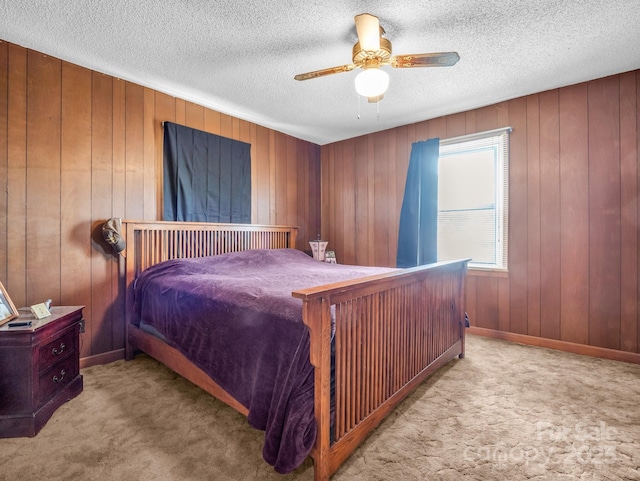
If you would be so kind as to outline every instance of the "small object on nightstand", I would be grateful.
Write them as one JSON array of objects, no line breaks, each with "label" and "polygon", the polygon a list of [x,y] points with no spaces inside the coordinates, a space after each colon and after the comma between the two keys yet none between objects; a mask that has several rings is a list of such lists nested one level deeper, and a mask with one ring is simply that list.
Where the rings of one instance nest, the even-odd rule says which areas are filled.
[{"label": "small object on nightstand", "polygon": [[51,315],[51,313],[48,309],[47,305],[45,303],[42,303],[31,306],[30,308],[33,315],[36,319],[42,319]]},{"label": "small object on nightstand", "polygon": [[21,321],[17,320],[19,321],[13,321],[8,323],[8,327],[31,327],[32,325],[32,321]]},{"label": "small object on nightstand", "polygon": [[320,239],[320,235],[318,234],[317,240],[309,241],[312,251],[314,260],[323,261],[325,260],[325,250],[328,244],[328,241],[324,241]]},{"label": "small object on nightstand", "polygon": [[325,262],[328,263],[335,264],[337,263],[335,253],[335,251],[326,251],[325,256]]}]

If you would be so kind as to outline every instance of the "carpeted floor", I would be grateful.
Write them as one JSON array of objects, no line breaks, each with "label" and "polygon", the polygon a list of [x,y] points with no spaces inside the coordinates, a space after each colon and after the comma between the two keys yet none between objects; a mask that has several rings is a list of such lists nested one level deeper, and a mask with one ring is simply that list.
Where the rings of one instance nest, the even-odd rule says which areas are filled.
[{"label": "carpeted floor", "polygon": [[[451,361],[407,398],[332,477],[335,481],[408,480],[550,480],[640,480],[640,366],[513,344],[469,335],[466,359]],[[278,475],[261,458],[262,433],[247,425],[245,418],[146,356],[139,356],[132,362],[120,361],[83,370],[85,388],[81,395],[61,407],[35,438],[0,439],[0,480],[136,480],[197,481],[222,480],[314,480],[311,459],[290,475]]]}]

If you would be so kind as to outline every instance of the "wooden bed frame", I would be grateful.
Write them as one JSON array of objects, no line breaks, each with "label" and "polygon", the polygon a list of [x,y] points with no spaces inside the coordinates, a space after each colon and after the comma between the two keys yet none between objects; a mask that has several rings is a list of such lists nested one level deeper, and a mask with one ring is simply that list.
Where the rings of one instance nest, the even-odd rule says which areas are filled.
[{"label": "wooden bed frame", "polygon": [[[315,416],[319,428],[313,452],[315,481],[326,481],[391,410],[429,375],[457,356],[464,357],[464,289],[467,259],[401,270],[385,274],[296,291],[291,294],[303,302],[303,321],[310,329],[310,360],[315,369]],[[198,257],[256,248],[295,248],[298,228],[281,226],[137,221],[123,221],[123,234],[127,249],[123,252],[126,289],[126,357],[131,360],[136,350],[145,352],[246,416],[247,410],[177,350],[134,325],[132,290],[134,280],[145,269],[164,260],[183,257]],[[330,430],[332,306],[335,306],[335,417],[333,439]]]}]

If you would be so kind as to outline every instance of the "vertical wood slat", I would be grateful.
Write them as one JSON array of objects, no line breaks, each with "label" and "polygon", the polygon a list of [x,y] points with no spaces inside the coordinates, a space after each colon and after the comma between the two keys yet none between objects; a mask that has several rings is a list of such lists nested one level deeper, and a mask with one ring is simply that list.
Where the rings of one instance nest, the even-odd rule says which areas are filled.
[{"label": "vertical wood slat", "polygon": [[[349,195],[342,187],[345,182],[343,174],[343,166],[333,162],[330,174],[331,184],[335,186],[337,192],[341,194],[330,197],[329,201],[331,204],[330,215],[333,220],[332,224],[336,226],[328,230],[327,234],[333,241],[334,250],[344,252],[344,239],[349,233],[337,227],[344,224],[345,210],[344,199]],[[344,149],[342,143],[337,145],[333,151],[333,158],[342,157]]]},{"label": "vertical wood slat", "polygon": [[588,146],[589,150],[588,161],[589,176],[588,187],[590,200],[588,209],[589,225],[589,344],[612,349],[620,349],[620,311],[621,307],[620,290],[621,274],[620,227],[620,165],[619,126],[620,106],[619,102],[611,102],[611,98],[619,98],[619,76],[588,82]]},{"label": "vertical wood slat", "polygon": [[[91,78],[91,113],[90,160],[88,164],[91,169],[90,183],[91,198],[87,205],[91,207],[91,219],[107,219],[112,217],[113,127],[113,78],[92,71]],[[84,309],[92,322],[85,323],[85,330],[90,342],[83,343],[82,357],[94,352],[107,352],[113,343],[111,336],[104,335],[111,332],[110,326],[112,322],[110,305],[115,293],[109,292],[105,295],[105,285],[111,286],[108,280],[114,277],[116,267],[113,262],[104,262],[104,254],[98,250],[93,250],[91,257],[91,304]]]},{"label": "vertical wood slat", "polygon": [[475,319],[478,326],[491,329],[498,329],[499,325],[498,300],[498,279],[490,277],[477,278],[475,287],[477,294],[477,299],[482,300],[478,304],[475,314]]},{"label": "vertical wood slat", "polygon": [[526,126],[527,138],[526,142],[527,158],[526,166],[527,188],[527,293],[527,327],[526,334],[534,336],[540,336],[541,328],[541,307],[540,303],[541,289],[541,236],[540,236],[542,220],[541,204],[542,200],[540,193],[541,181],[540,158],[540,140],[539,95],[531,95],[526,98]]},{"label": "vertical wood slat", "polygon": [[125,196],[127,200],[125,216],[129,218],[144,219],[144,183],[144,88],[127,82],[125,89],[126,102],[125,109],[126,122],[125,135]]},{"label": "vertical wood slat", "polygon": [[374,136],[373,141],[374,155],[371,160],[373,163],[373,190],[375,194],[374,199],[373,208],[375,213],[374,220],[375,239],[374,248],[374,265],[390,265],[388,255],[388,247],[390,243],[390,231],[387,227],[389,224],[389,197],[386,195],[378,195],[383,192],[389,192],[389,188],[388,143],[388,131]]},{"label": "vertical wood slat", "polygon": [[283,161],[276,165],[275,174],[275,183],[281,187],[275,190],[275,217],[272,223],[279,224],[285,224],[288,218],[287,187],[286,136],[277,132],[275,135],[275,157]]},{"label": "vertical wood slat", "polygon": [[26,253],[27,299],[60,299],[60,277],[62,257],[60,234],[61,209],[60,204],[60,164],[61,61],[35,52],[27,52],[27,118],[26,153],[28,174],[27,179],[26,215],[29,220],[26,226]]},{"label": "vertical wood slat", "polygon": [[[126,201],[125,197],[126,187],[125,183],[126,175],[126,146],[125,142],[126,130],[126,82],[120,79],[112,79],[113,88],[112,109],[113,128],[112,137],[113,146],[112,151],[112,209],[111,216],[116,217],[124,216],[126,209]],[[115,297],[111,302],[112,323],[111,328],[113,343],[110,350],[119,350],[125,348],[124,303],[124,296],[120,295],[121,281],[119,274],[119,259],[114,257],[112,263],[111,292]],[[93,322],[92,317],[88,318],[85,310],[86,324]],[[159,197],[158,202],[160,206],[163,198]],[[97,355],[97,350],[91,353]]]},{"label": "vertical wood slat", "polygon": [[27,261],[26,242],[27,206],[27,113],[27,50],[8,43],[6,71],[1,73],[7,76],[7,191],[11,193],[7,200],[6,217],[12,221],[7,224],[6,237],[5,241],[0,240],[0,244],[6,246],[6,253],[13,253],[7,256],[5,269],[6,271],[5,286],[16,306],[28,305],[26,266]]},{"label": "vertical wood slat", "polygon": [[[376,242],[375,219],[376,214],[375,209],[376,194],[375,187],[375,162],[371,160],[375,159],[374,141],[375,135],[367,135],[366,150],[367,156],[366,169],[369,186],[367,193],[367,206],[366,211],[367,223],[366,242],[367,248],[365,252],[368,254],[366,265],[375,265],[375,246],[379,244]],[[378,198],[382,193],[378,189]]]},{"label": "vertical wood slat", "polygon": [[156,171],[157,164],[156,149],[156,137],[161,131],[156,120],[156,103],[155,92],[148,88],[143,88],[142,124],[142,139],[143,143],[142,160],[143,186],[143,219],[150,219],[154,217],[157,211],[157,198],[158,178],[162,178]]},{"label": "vertical wood slat", "polygon": [[[0,41],[0,192],[8,192],[9,182],[8,138],[9,104],[9,81],[8,76],[9,52],[7,43]],[[8,232],[8,208],[9,204],[6,194],[0,197],[0,233]],[[7,284],[8,258],[8,254],[6,249],[0,249],[0,280],[5,285]]]},{"label": "vertical wood slat", "polygon": [[[342,263],[364,265],[368,265],[367,242],[368,223],[367,219],[368,205],[368,177],[363,174],[367,171],[366,138],[361,137],[355,140],[356,145],[355,150],[354,169],[360,174],[355,176],[354,185],[345,188],[350,188],[355,190],[355,220],[353,236],[355,237],[355,245],[357,246],[354,258],[348,258],[342,253],[336,253],[337,256],[342,256]],[[323,215],[322,220],[324,229],[325,218]],[[321,168],[326,169],[324,162]],[[334,195],[330,190],[329,195]],[[324,149],[320,151],[324,154]]]},{"label": "vertical wood slat", "polygon": [[298,151],[296,139],[290,136],[286,136],[286,154],[285,159],[286,171],[286,175],[284,179],[284,185],[286,194],[285,198],[286,210],[287,213],[283,224],[288,225],[295,225],[297,222],[297,213],[300,200],[298,197],[298,186],[297,184],[299,171],[297,158],[304,158]]},{"label": "vertical wood slat", "polygon": [[638,111],[640,107],[636,85],[638,80],[636,72],[631,72],[620,76],[620,126],[621,234],[621,324],[620,333],[622,350],[633,352],[638,352],[638,335],[640,331],[638,324],[639,306],[639,285],[638,264],[639,259],[638,216],[639,210],[638,199],[639,188],[638,177],[639,171],[638,166],[640,141],[635,136],[640,126]]},{"label": "vertical wood slat", "polygon": [[[525,98],[521,98],[509,102],[510,123],[513,128],[510,138],[509,197],[509,273],[510,295],[510,332],[527,334],[528,325],[528,248],[527,197],[528,193],[527,174],[527,103]],[[513,161],[520,158],[519,162]]]},{"label": "vertical wood slat", "polygon": [[562,221],[560,252],[561,299],[559,320],[561,340],[584,344],[588,343],[589,295],[588,281],[589,277],[589,216],[588,209],[589,201],[588,180],[589,176],[588,163],[588,112],[587,107],[588,95],[586,83],[560,90],[559,100],[560,156],[560,209]]},{"label": "vertical wood slat", "polygon": [[560,157],[559,100],[558,89],[540,94],[540,208],[545,218],[540,227],[540,253],[541,259],[540,272],[541,282],[540,305],[540,335],[545,338],[560,339],[560,326],[557,320],[560,304],[561,279],[560,274],[560,240],[561,226],[560,203]]},{"label": "vertical wood slat", "polygon": [[[92,263],[86,261],[91,257],[91,239],[85,234],[91,230],[92,208],[91,126],[92,122],[92,75],[90,71],[70,64],[62,63],[61,147],[61,234],[65,260],[61,266],[61,278],[66,279],[74,279],[73,283],[62,283],[60,305],[84,305],[82,291],[77,286],[91,285]],[[91,335],[91,328],[81,335],[81,356],[89,354],[93,342],[86,342],[86,338]],[[86,306],[83,314],[88,316],[92,313],[91,306]],[[103,289],[111,294],[112,285],[106,285]],[[114,267],[112,263],[105,266],[109,271]]]}]

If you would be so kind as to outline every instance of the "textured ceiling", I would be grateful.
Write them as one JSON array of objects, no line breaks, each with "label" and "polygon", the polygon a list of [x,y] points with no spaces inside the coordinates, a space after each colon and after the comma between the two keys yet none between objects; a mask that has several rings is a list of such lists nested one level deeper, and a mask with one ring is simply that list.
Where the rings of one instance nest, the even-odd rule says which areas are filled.
[{"label": "textured ceiling", "polygon": [[[0,38],[120,78],[125,79],[309,141],[323,144],[462,111],[537,92],[640,68],[640,0],[439,0],[379,1],[311,0],[303,1],[171,0],[0,0]],[[352,45],[357,41],[353,16],[366,12],[378,16],[395,54],[457,51],[462,59],[452,68],[387,69],[390,75],[390,87],[379,105],[360,101],[354,90],[355,71],[299,82],[292,78],[299,73],[350,63]]]}]

